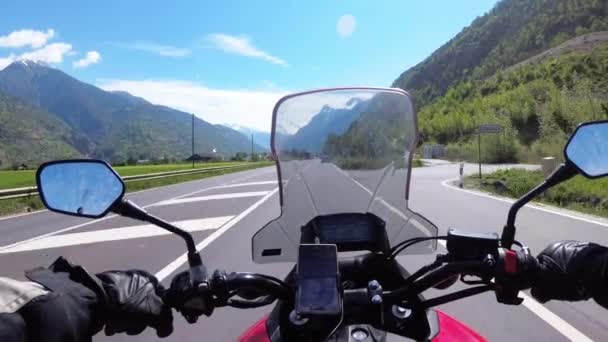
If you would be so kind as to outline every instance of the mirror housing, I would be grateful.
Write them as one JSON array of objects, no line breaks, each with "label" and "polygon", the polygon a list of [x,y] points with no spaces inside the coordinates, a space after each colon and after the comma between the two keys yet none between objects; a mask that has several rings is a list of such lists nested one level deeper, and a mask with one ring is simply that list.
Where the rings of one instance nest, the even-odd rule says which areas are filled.
[{"label": "mirror housing", "polygon": [[558,184],[571,178],[580,173],[588,178],[598,178],[608,175],[608,120],[589,122],[579,125],[569,139],[564,149],[564,156],[566,161],[553,171],[543,182],[516,201],[511,207],[508,214],[507,222],[503,230],[501,238],[501,246],[505,248],[510,249],[514,239],[516,229],[515,224],[516,216],[520,208],[548,189]]},{"label": "mirror housing", "polygon": [[579,125],[571,136],[564,149],[564,158],[575,167],[579,173],[590,179],[602,177],[608,175],[608,120],[602,121],[589,122]]},{"label": "mirror housing", "polygon": [[121,201],[125,192],[125,185],[120,176],[105,162],[98,160],[64,160],[44,163],[37,169],[36,178],[38,189],[42,202],[49,210],[60,213],[75,216],[93,218],[99,218],[105,216],[117,202]]}]

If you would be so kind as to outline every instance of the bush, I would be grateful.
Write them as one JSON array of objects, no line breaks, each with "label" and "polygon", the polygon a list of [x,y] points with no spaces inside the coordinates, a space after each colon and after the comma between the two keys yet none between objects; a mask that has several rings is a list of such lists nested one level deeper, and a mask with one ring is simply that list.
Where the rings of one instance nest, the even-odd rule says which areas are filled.
[{"label": "bush", "polygon": [[[547,203],[600,215],[608,216],[608,178],[592,180],[587,179],[582,176],[577,176],[550,189],[538,199]],[[498,192],[490,185],[497,181],[501,181],[505,186],[499,194],[515,198],[521,197],[543,181],[545,175],[540,171],[533,171],[522,169],[510,169],[508,170],[500,170],[493,173],[484,175],[484,183],[480,186],[484,189],[493,192]],[[479,180],[475,177],[469,177],[466,184],[478,184]]]}]

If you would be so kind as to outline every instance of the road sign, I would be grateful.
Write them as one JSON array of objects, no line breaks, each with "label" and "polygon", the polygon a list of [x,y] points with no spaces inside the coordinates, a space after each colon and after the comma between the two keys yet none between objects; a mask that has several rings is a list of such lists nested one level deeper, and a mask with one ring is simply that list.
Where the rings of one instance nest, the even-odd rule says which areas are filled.
[{"label": "road sign", "polygon": [[503,131],[503,127],[501,125],[497,124],[483,124],[479,126],[479,133],[499,133]]}]

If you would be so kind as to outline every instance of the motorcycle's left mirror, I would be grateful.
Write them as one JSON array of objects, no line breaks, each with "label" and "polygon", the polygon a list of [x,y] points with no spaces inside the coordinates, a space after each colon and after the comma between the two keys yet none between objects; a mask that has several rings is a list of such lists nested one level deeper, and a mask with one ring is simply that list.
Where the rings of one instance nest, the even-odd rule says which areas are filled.
[{"label": "motorcycle's left mirror", "polygon": [[115,203],[121,200],[124,195],[125,189],[124,183],[118,174],[107,163],[97,160],[65,160],[45,163],[39,167],[36,175],[38,190],[42,201],[49,210],[65,214],[83,217],[98,218],[107,214]]}]

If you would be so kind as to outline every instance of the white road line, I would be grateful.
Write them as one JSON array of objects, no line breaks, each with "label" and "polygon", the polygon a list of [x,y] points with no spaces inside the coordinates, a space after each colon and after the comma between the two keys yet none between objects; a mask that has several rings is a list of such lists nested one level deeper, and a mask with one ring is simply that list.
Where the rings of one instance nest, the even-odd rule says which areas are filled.
[{"label": "white road line", "polygon": [[[278,191],[277,187],[269,193],[228,222],[219,229],[215,231],[209,236],[196,245],[196,248],[199,252],[240,221],[250,213],[256,209],[266,201]],[[170,275],[187,261],[187,254],[185,253],[167,265],[156,273],[155,276],[161,281]]]},{"label": "white road line", "polygon": [[27,216],[49,211],[47,210],[49,209],[43,209],[39,210],[36,210],[36,211],[18,214],[16,214],[8,216],[0,217],[0,221],[10,219],[26,216]]},{"label": "white road line", "polygon": [[[103,242],[167,235],[171,234],[170,232],[151,224],[118,228],[113,228],[101,230],[85,232],[51,236],[15,246],[11,248],[3,249],[0,254],[4,254],[54,248]],[[199,231],[219,228],[235,216],[223,216],[221,217],[216,217],[175,222],[176,225],[189,232],[195,232]]]},{"label": "white road line", "polygon": [[102,218],[91,221],[86,222],[73,226],[72,226],[52,232],[44,234],[28,239],[16,242],[12,244],[7,245],[0,247],[0,253],[7,249],[15,247],[19,245],[29,243],[36,240],[41,239],[58,234],[80,228],[89,225],[110,219],[115,217],[119,215],[111,215]]},{"label": "white road line", "polygon": [[552,312],[535,300],[521,291],[519,294],[524,300],[522,304],[531,311],[571,341],[582,342],[593,342],[593,340]]},{"label": "white road line", "polygon": [[[550,213],[565,217],[572,219],[581,221],[602,226],[604,227],[608,227],[608,221],[604,221],[600,218],[595,219],[586,217],[572,213],[568,213],[561,209],[557,208],[547,208],[548,206],[540,205],[532,203],[528,203],[525,207]],[[441,183],[445,187],[482,197],[488,198],[507,203],[511,204],[515,202],[515,200],[509,198],[497,196],[478,191],[463,189],[450,184],[458,179],[449,179],[445,180]]]},{"label": "white road line", "polygon": [[[390,210],[403,219],[407,221],[409,219],[404,213],[387,202],[383,199],[381,198],[377,198],[373,200],[379,202],[385,206]],[[341,173],[346,177],[349,179],[362,189],[367,192],[370,196],[373,195],[373,192],[345,172],[334,165],[334,168]]]},{"label": "white road line", "polygon": [[179,204],[196,202],[213,200],[230,199],[238,198],[257,197],[263,196],[269,193],[269,191],[259,191],[257,192],[247,192],[237,193],[219,194],[206,196],[196,197],[192,197],[177,199],[163,201],[155,204],[154,206],[161,206]]},{"label": "white road line", "polygon": [[[110,215],[102,218],[86,222],[76,225],[68,227],[55,231],[44,234],[3,246],[0,246],[0,253],[5,249],[13,247],[24,243],[28,243],[35,240],[58,234],[62,233],[83,227],[89,225],[113,218],[119,215]],[[238,178],[228,182],[223,183],[222,185],[227,185],[232,184],[235,182],[246,180],[254,177],[264,175],[272,172],[265,172],[263,173],[256,173]],[[216,187],[210,187],[203,189],[199,190],[172,198],[170,199],[177,199],[193,195],[202,192],[210,190]],[[153,207],[157,202],[147,205],[142,207],[144,208]]]},{"label": "white road line", "polygon": [[258,182],[252,182],[242,183],[232,184],[220,186],[215,187],[215,189],[219,189],[237,187],[250,186],[261,185],[265,185],[270,184],[277,185],[277,181],[260,181]]},{"label": "white road line", "polygon": [[[519,292],[519,296],[524,299],[522,305],[528,309],[560,333],[565,337],[572,341],[583,342],[592,342],[594,341],[580,331],[561,318],[528,295],[523,292]],[[438,240],[439,244],[446,248],[446,242],[443,240]],[[453,187],[459,190],[463,189]],[[463,190],[468,192],[467,190]]]}]

